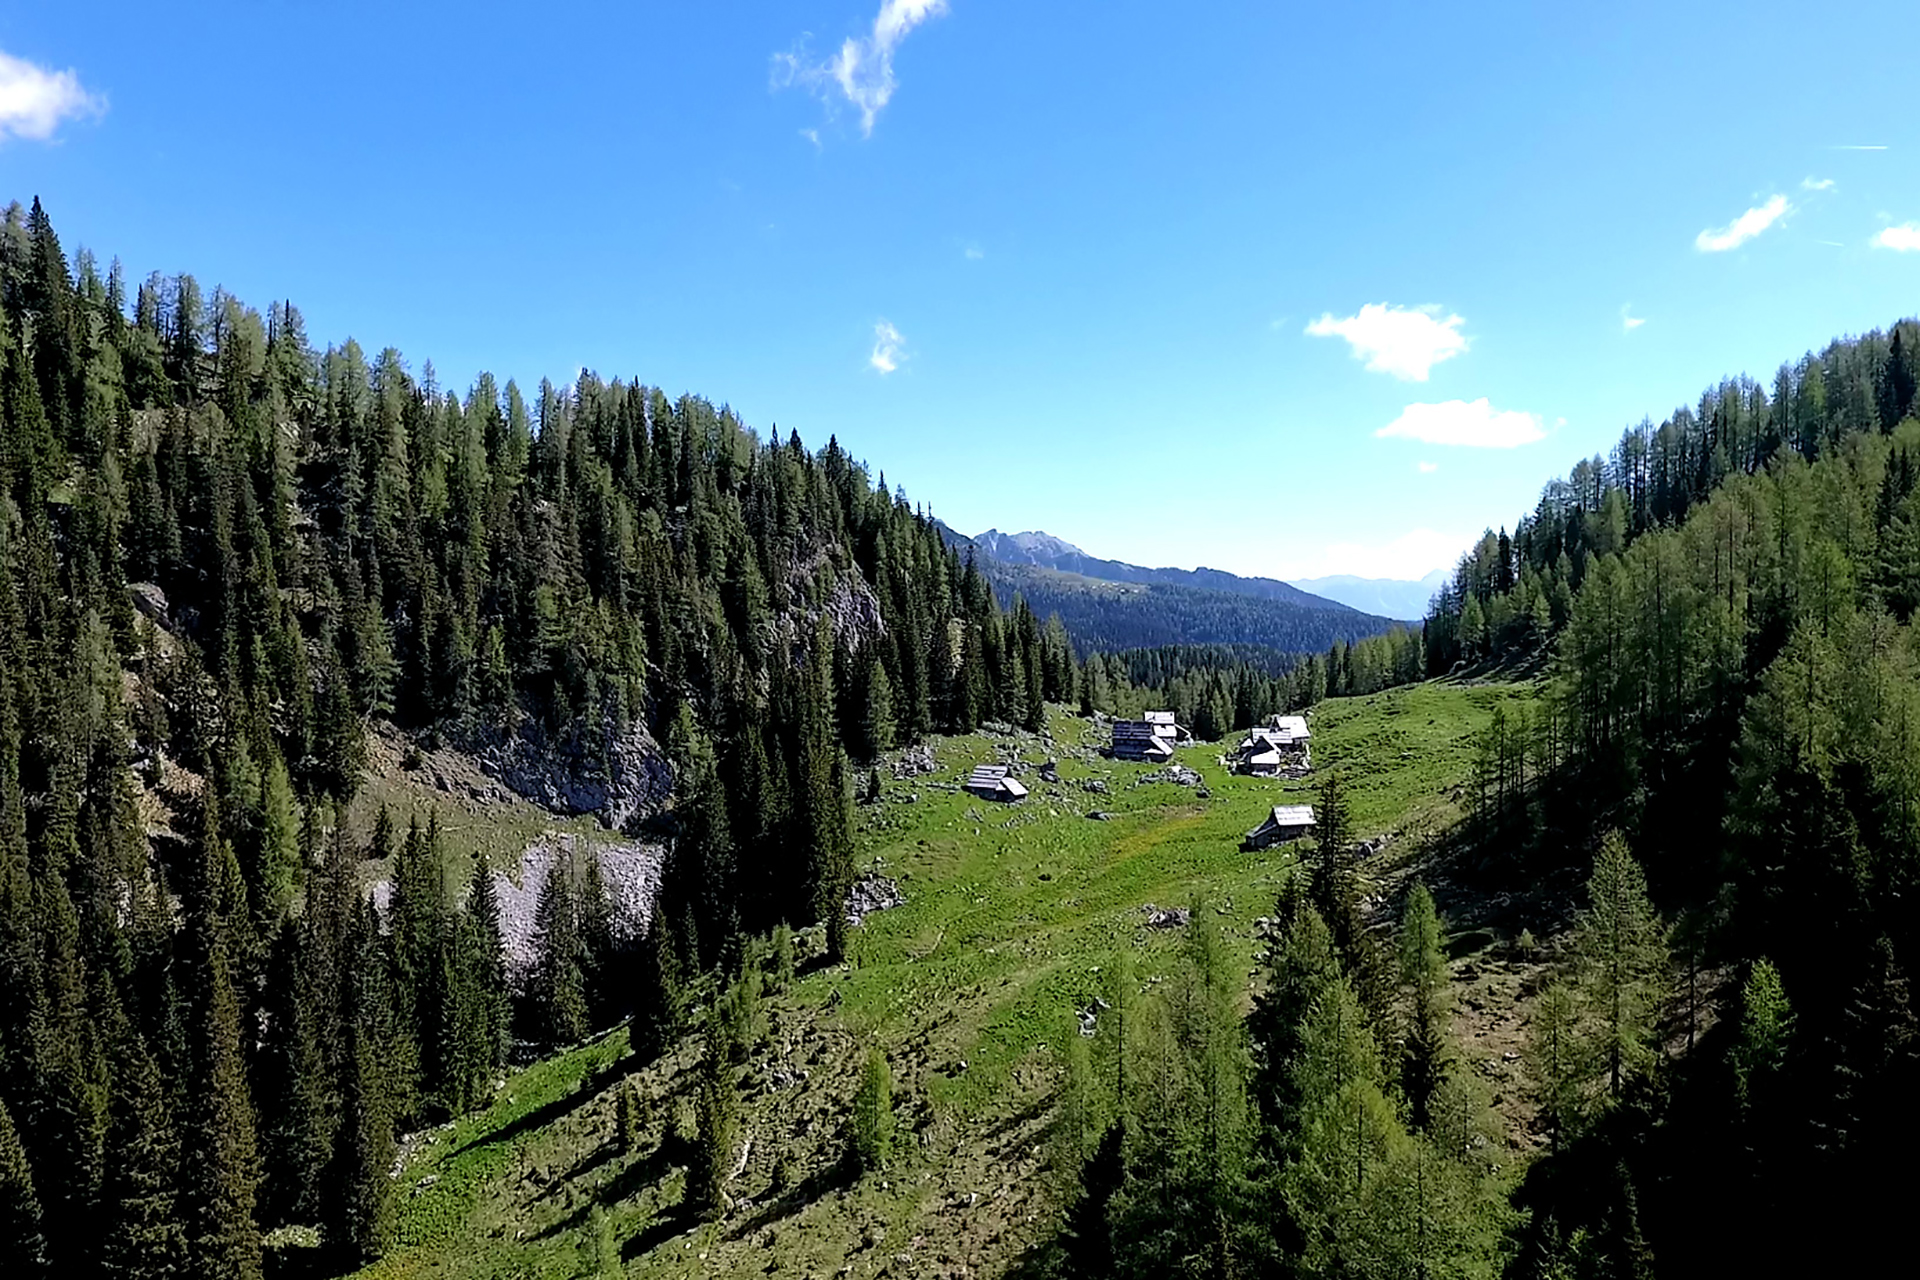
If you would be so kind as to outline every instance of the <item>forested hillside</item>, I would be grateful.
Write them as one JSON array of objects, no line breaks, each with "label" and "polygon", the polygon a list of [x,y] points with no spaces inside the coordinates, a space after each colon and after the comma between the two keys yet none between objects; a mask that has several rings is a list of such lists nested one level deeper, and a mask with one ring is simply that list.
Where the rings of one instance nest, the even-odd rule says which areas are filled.
[{"label": "forested hillside", "polygon": [[[934,526],[831,443],[812,453],[794,436],[759,439],[723,407],[592,374],[527,395],[484,374],[459,395],[391,348],[311,347],[293,304],[257,311],[184,275],[129,282],[120,266],[66,253],[38,202],[0,223],[0,1233],[9,1275],[259,1275],[263,1229],[314,1223],[343,1262],[381,1252],[394,1133],[470,1106],[513,1042],[558,1044],[630,1011],[656,1043],[677,1034],[679,982],[737,957],[743,937],[824,920],[837,954],[849,874],[850,761],[934,730],[1037,721],[1046,700],[1075,701],[1080,673],[1063,630],[1019,604],[1004,612]],[[380,720],[432,742],[509,744],[609,789],[664,748],[674,776],[672,811],[631,813],[673,838],[646,945],[615,936],[595,867],[549,877],[536,973],[510,992],[489,881],[450,868],[436,832],[379,822],[363,844],[337,817],[361,783],[367,725]],[[357,883],[362,859],[395,860],[391,901],[376,912]]]},{"label": "forested hillside", "polygon": [[[1546,1074],[1567,1088],[1549,1103],[1562,1153],[1536,1170],[1534,1248],[1596,1226],[1605,1186],[1630,1173],[1662,1271],[1805,1269],[1896,1247],[1892,1187],[1914,1135],[1907,1103],[1920,1088],[1920,1039],[1908,987],[1920,937],[1909,889],[1920,867],[1920,458],[1920,326],[1909,320],[1782,366],[1769,388],[1746,378],[1724,382],[1663,422],[1630,428],[1609,457],[1582,462],[1509,532],[1488,533],[1437,600],[1425,626],[1430,671],[1547,659],[1550,694],[1536,716],[1499,720],[1483,745],[1472,839],[1493,875],[1538,874],[1604,827],[1623,830],[1669,918],[1686,1002],[1697,1002],[1706,971],[1730,980],[1719,1031],[1695,1052],[1670,1058],[1657,1047],[1672,1025],[1652,1017],[1600,1067],[1608,1088],[1591,1093],[1593,1064],[1564,1064]],[[1777,1231],[1754,1233],[1753,1213],[1773,1216]]]}]

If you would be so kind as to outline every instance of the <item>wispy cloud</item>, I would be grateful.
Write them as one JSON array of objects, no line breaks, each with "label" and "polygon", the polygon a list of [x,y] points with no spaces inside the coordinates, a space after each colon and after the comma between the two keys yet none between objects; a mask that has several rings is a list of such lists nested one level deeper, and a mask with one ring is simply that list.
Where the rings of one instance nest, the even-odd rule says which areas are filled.
[{"label": "wispy cloud", "polygon": [[1810,176],[1802,180],[1800,185],[1802,190],[1810,192],[1819,192],[1833,189],[1836,185],[1835,180],[1828,178],[1816,180]]},{"label": "wispy cloud", "polygon": [[1435,472],[1440,468],[1438,462],[1424,461],[1420,461],[1416,463],[1417,470],[1422,474],[1431,474]]},{"label": "wispy cloud", "polygon": [[1410,439],[1430,444],[1482,448],[1513,448],[1546,438],[1539,415],[1520,411],[1496,411],[1485,397],[1471,402],[1458,400],[1408,405],[1396,420],[1374,433],[1377,437]]},{"label": "wispy cloud", "polygon": [[983,248],[974,244],[968,244],[963,251],[963,256],[970,261],[984,260],[986,254]]},{"label": "wispy cloud", "polygon": [[1469,339],[1459,331],[1465,320],[1457,314],[1441,317],[1441,307],[1431,305],[1411,308],[1381,303],[1365,304],[1356,315],[1337,319],[1329,312],[1307,325],[1305,333],[1311,336],[1337,336],[1346,339],[1355,358],[1365,358],[1367,370],[1387,373],[1403,381],[1427,381],[1432,366],[1467,351]]},{"label": "wispy cloud", "polygon": [[1644,325],[1648,322],[1645,317],[1638,317],[1631,314],[1631,303],[1621,305],[1620,312],[1623,333],[1631,333]]},{"label": "wispy cloud", "polygon": [[1881,229],[1873,238],[1871,242],[1874,246],[1900,252],[1920,252],[1920,222],[1910,222],[1905,224],[1889,226]]},{"label": "wispy cloud", "polygon": [[814,128],[802,128],[798,132],[801,137],[811,143],[817,152],[823,147],[818,130]]},{"label": "wispy cloud", "polygon": [[84,88],[75,70],[55,71],[0,51],[0,142],[10,137],[35,140],[49,140],[65,120],[98,117],[107,111],[107,98]]},{"label": "wispy cloud", "polygon": [[1828,149],[1838,151],[1857,151],[1868,152],[1887,151],[1889,147],[1883,144],[1843,144],[1832,146]]},{"label": "wispy cloud", "polygon": [[874,325],[874,343],[869,359],[870,366],[883,376],[893,372],[908,359],[904,338],[896,327],[885,319],[881,319]]},{"label": "wispy cloud", "polygon": [[1758,236],[1791,211],[1791,206],[1784,196],[1776,194],[1761,205],[1751,208],[1724,227],[1702,230],[1696,238],[1696,248],[1702,252],[1722,252],[1734,249]]},{"label": "wispy cloud", "polygon": [[878,114],[889,102],[897,86],[892,55],[911,30],[923,22],[947,12],[947,0],[883,0],[869,36],[848,38],[834,57],[819,61],[808,54],[805,35],[792,51],[774,55],[772,85],[775,90],[797,85],[807,88],[832,107],[840,97],[860,112],[862,136],[870,136]]}]

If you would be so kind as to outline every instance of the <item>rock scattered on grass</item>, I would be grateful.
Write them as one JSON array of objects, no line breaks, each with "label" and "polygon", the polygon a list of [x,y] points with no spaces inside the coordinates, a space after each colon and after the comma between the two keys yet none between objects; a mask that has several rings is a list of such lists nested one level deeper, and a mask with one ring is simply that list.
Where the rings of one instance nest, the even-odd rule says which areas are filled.
[{"label": "rock scattered on grass", "polygon": [[1157,929],[1184,928],[1190,923],[1190,909],[1181,907],[1161,908],[1149,903],[1142,907],[1148,927]]},{"label": "rock scattered on grass", "polygon": [[849,924],[857,926],[870,914],[903,905],[906,900],[896,881],[886,876],[870,872],[855,881],[848,891],[846,901],[846,911]]}]

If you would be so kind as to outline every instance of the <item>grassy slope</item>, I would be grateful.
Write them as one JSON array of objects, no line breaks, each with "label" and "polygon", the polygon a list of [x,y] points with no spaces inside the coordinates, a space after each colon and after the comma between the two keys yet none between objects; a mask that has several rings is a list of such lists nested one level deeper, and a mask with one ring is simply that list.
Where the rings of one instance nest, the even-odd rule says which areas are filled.
[{"label": "grassy slope", "polygon": [[[873,917],[857,932],[852,966],[811,973],[769,1004],[769,1037],[741,1075],[741,1133],[754,1136],[746,1167],[731,1189],[746,1201],[719,1224],[694,1225],[675,1211],[683,1176],[665,1127],[691,1100],[695,1044],[635,1075],[652,1111],[638,1155],[616,1154],[610,1066],[624,1050],[623,1032],[510,1077],[491,1110],[436,1133],[409,1158],[400,1189],[400,1247],[368,1277],[591,1275],[592,1207],[600,1205],[626,1275],[893,1275],[991,1275],[1006,1272],[1049,1219],[1042,1139],[1072,1013],[1098,989],[1098,969],[1118,946],[1135,948],[1135,973],[1151,984],[1176,940],[1143,927],[1142,904],[1185,904],[1204,891],[1208,926],[1220,928],[1251,961],[1253,919],[1267,912],[1293,855],[1239,853],[1238,840],[1273,803],[1310,799],[1314,783],[1233,778],[1216,762],[1217,745],[1188,748],[1182,759],[1205,774],[1211,800],[1173,784],[1131,785],[1148,767],[1097,759],[1086,723],[1062,716],[1054,748],[1038,739],[945,738],[936,744],[943,782],[1009,746],[1031,762],[1058,755],[1061,787],[1038,782],[1026,804],[1006,810],[918,781],[890,783],[885,804],[864,811],[860,857],[901,880],[908,904]],[[1348,773],[1358,836],[1397,834],[1378,861],[1383,874],[1416,860],[1427,839],[1457,820],[1471,737],[1500,702],[1531,696],[1524,686],[1431,684],[1323,705],[1314,719],[1316,762]],[[886,1176],[850,1183],[836,1169],[857,1065],[869,1043],[884,1047],[894,1072],[901,1152]],[[1088,776],[1107,779],[1111,794],[1089,795],[1076,785]],[[773,1071],[806,1072],[804,1082],[774,1089]],[[1095,806],[1115,815],[1103,823],[1083,816]]]}]

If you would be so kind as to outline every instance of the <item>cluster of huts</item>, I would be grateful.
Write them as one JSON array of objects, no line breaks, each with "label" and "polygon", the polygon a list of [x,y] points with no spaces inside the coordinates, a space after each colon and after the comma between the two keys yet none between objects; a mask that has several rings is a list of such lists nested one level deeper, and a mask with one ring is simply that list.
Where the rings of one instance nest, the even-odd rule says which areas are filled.
[{"label": "cluster of huts", "polygon": [[1305,717],[1297,715],[1274,715],[1267,724],[1253,727],[1237,746],[1232,757],[1233,768],[1239,773],[1259,777],[1302,776],[1311,769],[1311,735]]},{"label": "cluster of huts", "polygon": [[1162,763],[1171,759],[1176,747],[1189,743],[1193,740],[1190,731],[1177,724],[1174,711],[1150,710],[1139,720],[1117,720],[1113,726],[1111,754],[1117,759]]},{"label": "cluster of huts", "polygon": [[[1301,776],[1311,769],[1311,734],[1305,717],[1298,715],[1273,715],[1266,724],[1251,728],[1235,749],[1230,761],[1236,772],[1258,777]],[[1179,725],[1172,711],[1146,711],[1142,719],[1114,721],[1111,754],[1117,759],[1160,763],[1171,760],[1177,747],[1191,743],[1191,732]],[[1245,836],[1241,848],[1250,851],[1261,850],[1313,834],[1316,822],[1312,805],[1275,805],[1264,821]],[[1005,803],[1020,801],[1030,793],[1005,764],[982,764],[973,769],[963,789],[980,799]]]}]

